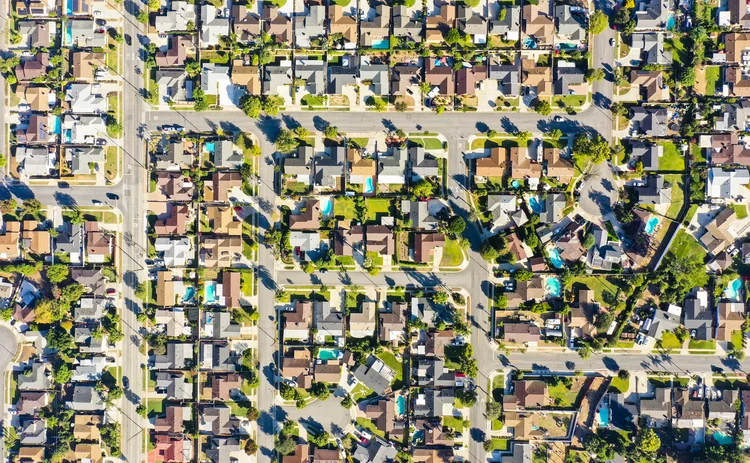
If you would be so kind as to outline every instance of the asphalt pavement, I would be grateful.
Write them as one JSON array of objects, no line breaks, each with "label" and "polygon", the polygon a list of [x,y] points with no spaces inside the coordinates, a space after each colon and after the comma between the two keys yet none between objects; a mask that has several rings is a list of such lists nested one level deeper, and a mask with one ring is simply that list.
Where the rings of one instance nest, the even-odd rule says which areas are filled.
[{"label": "asphalt pavement", "polygon": [[[0,376],[5,377],[4,373],[6,372],[12,360],[14,359],[19,347],[18,340],[15,332],[7,326],[0,325]],[[0,403],[2,406],[3,414],[9,404],[5,404],[5,391],[6,381],[1,379],[0,384]],[[0,441],[0,455],[4,455],[4,436]]]}]

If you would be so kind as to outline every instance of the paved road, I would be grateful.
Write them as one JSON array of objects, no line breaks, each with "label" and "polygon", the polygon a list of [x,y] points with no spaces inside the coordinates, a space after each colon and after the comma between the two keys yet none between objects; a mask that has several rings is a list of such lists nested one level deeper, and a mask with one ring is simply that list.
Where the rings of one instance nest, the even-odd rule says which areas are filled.
[{"label": "paved road", "polygon": [[[19,346],[16,334],[13,330],[4,325],[0,325],[0,404],[3,414],[10,404],[5,404],[5,373],[10,363],[16,355]],[[4,455],[4,436],[0,441],[0,455]]]},{"label": "paved road", "polygon": [[347,428],[351,420],[351,414],[349,410],[340,405],[341,399],[332,395],[325,401],[316,400],[303,409],[298,409],[294,406],[280,407],[277,410],[277,419],[280,423],[286,420],[291,420],[306,428],[314,433],[318,430],[322,429],[336,436],[340,436],[342,431]]},{"label": "paved road", "polygon": [[598,217],[602,217],[611,212],[618,199],[618,186],[608,162],[604,162],[599,164],[592,164],[589,169],[583,186],[580,191],[580,197],[579,201],[581,209],[593,218]]}]

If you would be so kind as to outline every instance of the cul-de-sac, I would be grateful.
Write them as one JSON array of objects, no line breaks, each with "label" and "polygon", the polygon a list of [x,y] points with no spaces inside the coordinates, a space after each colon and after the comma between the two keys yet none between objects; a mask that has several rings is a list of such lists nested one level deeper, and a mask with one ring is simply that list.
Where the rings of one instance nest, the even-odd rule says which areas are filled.
[{"label": "cul-de-sac", "polygon": [[750,463],[750,55],[750,0],[0,0],[0,458],[7,463]]}]

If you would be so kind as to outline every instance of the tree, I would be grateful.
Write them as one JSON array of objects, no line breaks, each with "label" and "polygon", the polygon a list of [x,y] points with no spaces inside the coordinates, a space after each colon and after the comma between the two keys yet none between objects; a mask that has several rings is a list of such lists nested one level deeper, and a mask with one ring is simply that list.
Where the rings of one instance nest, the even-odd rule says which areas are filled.
[{"label": "tree", "polygon": [[455,28],[451,28],[446,34],[444,41],[450,46],[454,45],[460,41],[461,40],[461,36],[460,32],[456,29]]},{"label": "tree", "polygon": [[500,417],[502,412],[502,408],[501,404],[493,401],[487,401],[486,406],[485,414],[488,420],[495,420]]},{"label": "tree", "polygon": [[40,201],[34,198],[30,198],[23,201],[22,206],[22,211],[24,215],[31,215],[35,216],[39,213],[43,206]]},{"label": "tree", "polygon": [[465,388],[460,388],[455,391],[455,397],[460,400],[465,407],[471,407],[475,405],[477,401],[477,395],[476,391]]},{"label": "tree", "polygon": [[57,368],[53,372],[53,381],[58,384],[65,384],[69,383],[72,377],[72,372],[67,365],[68,364],[63,363]]},{"label": "tree", "polygon": [[322,382],[314,382],[311,393],[312,396],[322,401],[327,400],[330,396],[330,392],[329,388],[327,384]]},{"label": "tree", "polygon": [[645,427],[639,429],[637,434],[635,443],[637,451],[645,457],[650,458],[654,458],[661,447],[661,440],[654,430],[650,428]]},{"label": "tree", "polygon": [[258,409],[252,406],[251,405],[248,409],[246,416],[248,420],[252,422],[257,420],[260,416],[260,413]]},{"label": "tree", "polygon": [[549,102],[545,99],[536,98],[537,100],[534,108],[536,112],[544,116],[548,116],[551,112],[551,106]]},{"label": "tree", "polygon": [[554,129],[549,133],[549,137],[554,141],[558,141],[563,135],[562,131],[559,129]]},{"label": "tree", "polygon": [[418,197],[425,198],[429,198],[435,195],[436,186],[427,180],[424,179],[419,181],[413,185],[412,190],[413,194]]},{"label": "tree", "polygon": [[681,77],[681,84],[687,87],[691,87],[695,85],[697,77],[696,72],[694,67],[689,67],[683,70]]},{"label": "tree", "polygon": [[606,461],[614,459],[615,455],[615,451],[608,442],[596,434],[590,433],[584,437],[583,442],[584,446],[587,451],[596,455],[599,460]]},{"label": "tree", "polygon": [[466,227],[466,224],[463,218],[459,216],[453,216],[448,220],[446,228],[447,233],[452,236],[457,236],[463,233]]},{"label": "tree", "polygon": [[396,111],[401,112],[405,112],[408,108],[408,106],[406,102],[402,101],[398,101],[395,103],[395,107]]},{"label": "tree", "polygon": [[490,439],[488,439],[483,442],[483,447],[486,453],[487,452],[491,452],[493,448],[492,440]]},{"label": "tree", "polygon": [[630,376],[630,373],[626,370],[620,370],[618,373],[618,378],[624,381],[625,381],[629,380]]},{"label": "tree", "polygon": [[[186,60],[185,66],[185,70],[189,77],[195,77],[199,75],[201,71],[200,63],[196,61],[191,59],[192,60]],[[241,105],[242,104],[243,97],[240,101]]]},{"label": "tree", "polygon": [[599,135],[592,139],[588,138],[588,136],[582,134],[577,136],[576,137],[573,146],[574,157],[579,157],[588,158],[596,164],[606,161],[611,156],[611,149],[608,142],[604,138]]},{"label": "tree", "polygon": [[0,211],[4,214],[15,214],[17,210],[18,206],[17,201],[13,198],[9,199],[0,201]]},{"label": "tree", "polygon": [[329,139],[335,140],[339,138],[339,132],[337,127],[332,125],[329,125],[325,127],[324,132],[325,137]]},{"label": "tree", "polygon": [[589,30],[593,35],[597,35],[601,33],[605,30],[608,25],[608,18],[601,10],[597,10],[590,16],[589,26]]},{"label": "tree", "polygon": [[245,445],[244,450],[247,455],[254,455],[256,454],[258,450],[258,446],[256,442],[252,439],[250,439],[252,438],[248,439]]},{"label": "tree", "polygon": [[144,10],[140,10],[137,15],[136,17],[137,21],[143,24],[148,24],[149,20],[149,15],[148,11]]},{"label": "tree", "polygon": [[54,284],[58,284],[64,281],[68,278],[69,272],[69,267],[64,264],[54,264],[47,269],[46,273],[49,281]]},{"label": "tree", "polygon": [[294,434],[298,428],[297,423],[291,420],[286,420],[283,424],[282,428],[281,433],[284,436],[290,436]]},{"label": "tree", "polygon": [[432,299],[434,303],[439,304],[444,304],[448,302],[449,296],[447,292],[443,291],[438,291],[433,295]]},{"label": "tree", "polygon": [[589,358],[590,358],[593,353],[593,352],[592,348],[587,344],[585,344],[579,348],[578,353],[581,359],[585,360]]},{"label": "tree", "polygon": [[288,455],[293,454],[296,448],[296,444],[294,440],[288,437],[284,437],[278,441],[275,447],[276,452],[282,455]]},{"label": "tree", "polygon": [[330,433],[324,431],[314,434],[308,433],[308,440],[312,443],[318,447],[326,447],[331,438]]},{"label": "tree", "polygon": [[616,102],[611,104],[610,109],[611,110],[613,114],[619,115],[623,115],[627,114],[628,110],[627,109],[623,104],[619,102]]},{"label": "tree", "polygon": [[240,107],[246,116],[256,119],[260,116],[263,108],[261,100],[259,96],[251,95],[244,95],[240,100]]},{"label": "tree", "polygon": [[85,221],[84,215],[80,209],[75,208],[70,210],[68,216],[69,214],[69,220],[72,224],[77,225],[83,224]]},{"label": "tree", "polygon": [[595,242],[595,238],[593,234],[591,233],[587,233],[583,240],[582,244],[585,249],[590,249],[594,246]]},{"label": "tree", "polygon": [[309,136],[310,134],[309,130],[302,126],[299,126],[294,129],[295,134],[300,138],[305,138]]},{"label": "tree", "polygon": [[518,269],[514,274],[516,280],[520,282],[527,281],[533,278],[534,274],[532,271],[524,269]]},{"label": "tree", "polygon": [[282,129],[277,138],[275,142],[278,151],[283,154],[289,154],[295,151],[299,145],[299,141],[291,130],[286,129]]},{"label": "tree", "polygon": [[499,253],[492,244],[491,244],[486,239],[482,244],[480,248],[480,255],[486,262],[494,263],[499,256]]},{"label": "tree", "polygon": [[272,96],[267,96],[263,101],[263,111],[267,114],[271,116],[276,116],[278,113],[280,108],[284,101],[279,97],[274,95]]},{"label": "tree", "polygon": [[199,87],[194,90],[193,94],[194,104],[194,111],[199,112],[206,111],[209,107],[208,103],[205,98],[205,92]]},{"label": "tree", "polygon": [[588,69],[585,74],[585,78],[587,82],[591,83],[603,80],[605,76],[603,69],[599,68],[594,69]]},{"label": "tree", "polygon": [[353,401],[350,395],[346,394],[344,398],[342,399],[341,404],[344,408],[349,409],[353,406]]},{"label": "tree", "polygon": [[142,404],[139,404],[136,408],[136,413],[144,418],[147,417],[148,411],[147,407]]},{"label": "tree", "polygon": [[517,142],[521,145],[526,145],[531,140],[532,136],[531,132],[525,131],[519,131],[516,135]]}]

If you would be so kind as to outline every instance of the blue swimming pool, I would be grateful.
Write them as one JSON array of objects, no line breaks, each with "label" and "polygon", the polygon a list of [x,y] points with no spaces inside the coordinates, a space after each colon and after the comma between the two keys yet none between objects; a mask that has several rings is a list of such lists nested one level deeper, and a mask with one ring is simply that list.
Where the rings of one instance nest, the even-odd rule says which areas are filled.
[{"label": "blue swimming pool", "polygon": [[561,297],[562,293],[562,285],[560,279],[556,277],[548,277],[545,281],[545,288],[548,296],[553,297]]},{"label": "blue swimming pool", "polygon": [[563,259],[561,257],[559,249],[557,247],[551,246],[546,249],[547,254],[552,264],[558,269],[563,268],[565,264]]},{"label": "blue swimming pool", "polygon": [[523,42],[525,48],[534,49],[536,49],[538,45],[537,44],[534,39],[530,37],[526,37]]},{"label": "blue swimming pool", "polygon": [[713,435],[714,440],[720,445],[729,445],[733,443],[733,439],[732,436],[724,434],[724,433],[720,431],[716,431]]},{"label": "blue swimming pool", "polygon": [[319,349],[318,354],[318,359],[323,360],[335,360],[339,358],[339,357],[344,355],[337,349]]},{"label": "blue swimming pool", "polygon": [[205,303],[210,304],[217,302],[216,293],[216,282],[211,281],[205,283]]},{"label": "blue swimming pool", "polygon": [[412,438],[412,443],[415,444],[419,443],[424,437],[425,432],[424,430],[420,430],[413,433]]},{"label": "blue swimming pool", "polygon": [[377,49],[389,49],[390,47],[390,40],[387,38],[383,39],[381,39],[373,41],[372,46],[372,48]]},{"label": "blue swimming pool", "polygon": [[562,43],[558,45],[561,50],[577,50],[579,46],[573,43]]},{"label": "blue swimming pool", "polygon": [[185,293],[182,299],[183,303],[191,301],[194,297],[195,293],[195,289],[191,286],[186,288],[185,289]]},{"label": "blue swimming pool", "polygon": [[650,235],[653,234],[660,220],[656,217],[651,217],[647,222],[645,228],[645,232]]},{"label": "blue swimming pool", "polygon": [[742,294],[742,287],[743,283],[741,279],[735,279],[730,282],[724,290],[724,297],[730,300],[735,301],[740,301]]},{"label": "blue swimming pool", "polygon": [[511,185],[514,189],[516,189],[520,187],[520,182],[517,180],[512,180]]},{"label": "blue swimming pool", "polygon": [[324,197],[320,199],[321,205],[321,212],[324,218],[331,217],[333,214],[333,202],[332,198],[328,197]]},{"label": "blue swimming pool", "polygon": [[668,18],[666,24],[666,29],[669,31],[674,30],[676,23],[675,15],[671,14]]},{"label": "blue swimming pool", "polygon": [[373,181],[372,177],[366,177],[363,192],[366,194],[371,194],[375,192]]},{"label": "blue swimming pool", "polygon": [[61,118],[58,116],[55,115],[51,116],[53,119],[52,123],[53,129],[53,133],[57,135],[61,134]]},{"label": "blue swimming pool", "polygon": [[400,416],[404,414],[406,409],[406,401],[404,396],[400,395],[396,398],[396,414]]},{"label": "blue swimming pool", "polygon": [[606,406],[602,406],[599,413],[600,417],[600,425],[604,427],[608,427],[609,425],[609,408]]},{"label": "blue swimming pool", "polygon": [[544,211],[544,206],[540,203],[538,198],[534,196],[531,196],[528,201],[529,205],[533,212],[538,214]]},{"label": "blue swimming pool", "polygon": [[73,0],[67,0],[66,3],[66,15],[72,15],[73,13]]},{"label": "blue swimming pool", "polygon": [[206,142],[205,145],[206,151],[213,153],[215,152],[215,142]]},{"label": "blue swimming pool", "polygon": [[71,143],[72,141],[72,130],[66,130],[64,136],[64,143]]},{"label": "blue swimming pool", "polygon": [[72,45],[73,39],[72,25],[68,23],[68,25],[65,29],[65,37],[64,45]]}]

